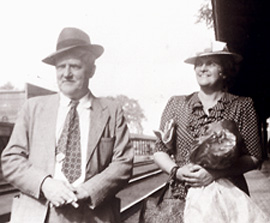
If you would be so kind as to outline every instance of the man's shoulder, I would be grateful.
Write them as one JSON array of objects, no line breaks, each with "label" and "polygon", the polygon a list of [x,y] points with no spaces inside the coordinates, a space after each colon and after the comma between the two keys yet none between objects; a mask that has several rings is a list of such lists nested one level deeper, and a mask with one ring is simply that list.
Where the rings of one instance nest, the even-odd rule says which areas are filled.
[{"label": "man's shoulder", "polygon": [[53,94],[40,96],[36,96],[28,99],[27,102],[30,104],[43,104],[52,103],[52,102],[57,100],[59,99],[59,95],[55,93]]},{"label": "man's shoulder", "polygon": [[119,103],[116,101],[112,99],[105,97],[96,97],[95,100],[97,100],[102,106],[103,107],[110,107],[115,108],[119,106]]},{"label": "man's shoulder", "polygon": [[121,104],[116,101],[112,99],[104,97],[98,97],[96,98],[95,99],[96,103],[98,103],[100,107],[104,110],[108,110],[110,112],[108,113],[115,114],[113,113],[117,112],[122,109]]}]

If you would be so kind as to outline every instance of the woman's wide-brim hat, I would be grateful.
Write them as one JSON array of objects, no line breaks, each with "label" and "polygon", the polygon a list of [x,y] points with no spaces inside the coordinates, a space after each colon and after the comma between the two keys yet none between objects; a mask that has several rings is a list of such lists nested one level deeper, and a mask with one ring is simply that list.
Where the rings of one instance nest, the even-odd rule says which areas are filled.
[{"label": "woman's wide-brim hat", "polygon": [[224,57],[225,56],[231,58],[235,63],[239,63],[242,59],[242,56],[236,53],[230,52],[229,51],[225,42],[215,41],[214,41],[210,43],[211,44],[202,50],[204,51],[198,52],[193,56],[188,58],[183,62],[191,64],[195,64],[197,59],[202,57],[215,56],[220,56]]},{"label": "woman's wide-brim hat", "polygon": [[62,55],[63,55],[69,51],[76,49],[81,49],[82,51],[86,51],[91,53],[95,58],[95,59],[101,56],[104,51],[104,49],[101,45],[91,44],[89,36],[83,31],[77,28],[68,27],[63,29],[60,34],[57,42],[56,51],[41,61],[50,65],[55,65],[56,61],[56,58],[58,58]]}]

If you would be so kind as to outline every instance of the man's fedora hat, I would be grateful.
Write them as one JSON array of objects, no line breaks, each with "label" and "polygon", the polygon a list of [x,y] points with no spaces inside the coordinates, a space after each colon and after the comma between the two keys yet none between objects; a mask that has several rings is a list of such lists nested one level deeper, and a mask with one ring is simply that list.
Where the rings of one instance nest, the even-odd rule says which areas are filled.
[{"label": "man's fedora hat", "polygon": [[193,56],[188,58],[184,61],[185,63],[194,64],[198,58],[210,56],[225,56],[229,57],[234,60],[235,63],[239,63],[242,59],[242,56],[238,54],[230,52],[228,50],[226,43],[218,41],[214,41],[209,43],[211,44],[202,50],[204,51],[198,52]]},{"label": "man's fedora hat", "polygon": [[55,59],[68,51],[75,49],[79,49],[87,51],[91,53],[96,58],[97,58],[102,55],[103,51],[104,53],[104,48],[103,47],[99,45],[91,44],[89,36],[83,31],[77,28],[69,27],[62,29],[57,42],[56,51],[41,61],[50,65],[55,65]]}]

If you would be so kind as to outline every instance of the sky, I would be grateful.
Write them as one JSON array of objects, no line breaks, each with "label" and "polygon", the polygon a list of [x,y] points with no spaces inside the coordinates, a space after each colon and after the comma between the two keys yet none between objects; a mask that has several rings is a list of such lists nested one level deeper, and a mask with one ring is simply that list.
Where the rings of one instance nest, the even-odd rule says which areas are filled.
[{"label": "sky", "polygon": [[205,0],[78,0],[74,1],[68,0],[48,0],[44,1],[28,0],[10,0],[0,2],[0,23],[1,27],[0,44],[1,54],[0,52],[1,70],[0,86],[10,82],[19,89],[23,89],[25,82],[36,83],[45,87],[56,88],[54,67],[40,62],[47,56],[55,51],[56,43],[60,31],[65,27],[77,27],[88,33],[92,43],[102,45],[105,49],[104,53],[96,62],[97,69],[95,75],[90,81],[90,88],[96,96],[110,96],[125,95],[138,101],[147,119],[143,122],[144,134],[153,135],[152,130],[158,128],[162,112],[169,98],[174,95],[188,94],[198,89],[192,64],[186,64],[182,61],[194,54],[201,46],[214,39],[214,31],[207,29],[206,24],[195,24],[197,12],[200,6]]}]

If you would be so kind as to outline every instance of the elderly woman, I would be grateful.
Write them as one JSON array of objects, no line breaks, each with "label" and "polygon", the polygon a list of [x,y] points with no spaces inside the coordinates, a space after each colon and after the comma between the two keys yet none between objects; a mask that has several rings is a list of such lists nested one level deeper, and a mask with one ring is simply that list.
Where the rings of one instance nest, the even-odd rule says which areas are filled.
[{"label": "elderly woman", "polygon": [[[181,96],[174,96],[170,98],[163,112],[160,127],[161,137],[157,140],[156,145],[157,152],[155,152],[154,157],[156,163],[164,172],[174,174],[175,181],[170,185],[169,191],[165,196],[168,198],[177,199],[185,203],[186,194],[189,188],[204,187],[221,178],[228,178],[235,185],[247,194],[249,193],[246,181],[243,174],[258,167],[261,161],[261,148],[259,136],[257,119],[253,103],[251,98],[241,97],[231,94],[226,91],[228,81],[232,76],[234,65],[241,61],[241,56],[228,51],[225,44],[218,42],[213,42],[210,47],[192,57],[185,60],[186,63],[193,64],[200,90],[189,95]],[[218,122],[224,120],[231,120],[236,124],[243,140],[240,150],[240,157],[229,167],[221,169],[209,169],[197,164],[191,163],[190,158],[192,147],[194,140],[198,139],[205,131],[206,126],[212,123]]]}]

